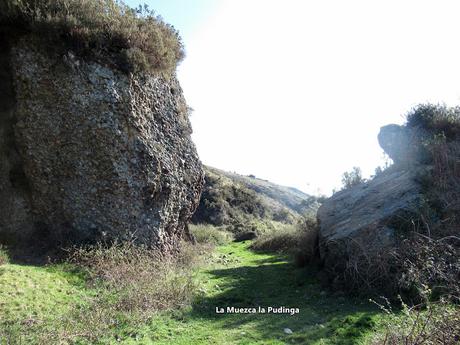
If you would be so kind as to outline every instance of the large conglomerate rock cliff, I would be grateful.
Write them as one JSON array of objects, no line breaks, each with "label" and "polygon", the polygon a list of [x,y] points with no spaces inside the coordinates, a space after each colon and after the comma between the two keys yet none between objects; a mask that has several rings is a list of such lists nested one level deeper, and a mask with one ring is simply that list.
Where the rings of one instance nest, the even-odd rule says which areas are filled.
[{"label": "large conglomerate rock cliff", "polygon": [[181,88],[174,74],[146,73],[128,74],[102,64],[81,59],[69,51],[62,56],[48,52],[35,40],[26,36],[12,43],[1,40],[0,103],[0,242],[24,241],[31,238],[58,242],[69,239],[73,242],[107,239],[133,240],[141,243],[170,247],[187,232],[186,225],[198,204],[203,182],[203,170],[190,136],[191,132],[187,107]]}]

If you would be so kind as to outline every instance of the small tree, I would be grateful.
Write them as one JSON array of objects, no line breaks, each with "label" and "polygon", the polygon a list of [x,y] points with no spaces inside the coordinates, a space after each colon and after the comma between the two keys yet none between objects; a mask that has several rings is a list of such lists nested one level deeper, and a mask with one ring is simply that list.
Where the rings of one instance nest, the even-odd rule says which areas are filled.
[{"label": "small tree", "polygon": [[358,167],[353,167],[351,171],[347,172],[346,172],[342,175],[342,179],[343,189],[347,189],[365,182],[365,180],[362,176],[362,172],[360,168]]}]

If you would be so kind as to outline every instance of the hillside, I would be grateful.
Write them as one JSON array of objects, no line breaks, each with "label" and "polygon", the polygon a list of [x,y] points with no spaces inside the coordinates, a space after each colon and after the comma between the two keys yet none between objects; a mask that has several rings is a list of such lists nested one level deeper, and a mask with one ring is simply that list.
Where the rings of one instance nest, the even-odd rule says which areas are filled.
[{"label": "hillside", "polygon": [[192,219],[193,223],[205,223],[218,226],[266,222],[271,221],[289,224],[295,223],[303,216],[314,214],[319,206],[318,199],[294,188],[282,186],[250,176],[245,176],[210,167],[205,167],[205,186],[201,198],[199,206]]},{"label": "hillside", "polygon": [[302,215],[311,212],[315,213],[319,205],[317,197],[307,194],[293,187],[282,186],[256,177],[252,175],[247,176],[228,172],[213,168],[209,168],[243,185],[247,188],[254,191],[263,199],[269,203],[277,204],[287,208],[296,213]]}]

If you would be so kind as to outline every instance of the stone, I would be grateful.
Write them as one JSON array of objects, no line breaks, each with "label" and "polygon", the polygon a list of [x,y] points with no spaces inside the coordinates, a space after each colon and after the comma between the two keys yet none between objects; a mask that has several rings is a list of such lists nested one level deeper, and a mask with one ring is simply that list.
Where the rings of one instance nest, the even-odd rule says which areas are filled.
[{"label": "stone", "polygon": [[396,233],[401,222],[411,222],[416,216],[423,202],[422,189],[419,182],[420,174],[412,171],[400,170],[391,171],[391,169],[367,182],[339,192],[327,199],[319,209],[317,216],[319,224],[319,246],[320,256],[326,267],[331,268],[346,265],[349,255],[353,255],[353,251],[357,249],[363,249],[371,254],[379,252],[396,244],[397,238]]},{"label": "stone", "polygon": [[350,259],[364,253],[370,257],[378,255],[398,246],[398,239],[404,238],[404,234],[397,233],[403,228],[411,227],[412,222],[418,219],[420,210],[424,203],[422,181],[428,176],[430,167],[425,165],[422,141],[425,136],[420,130],[391,124],[381,128],[378,138],[379,144],[394,162],[393,166],[368,181],[338,192],[326,200],[318,210],[317,215],[319,226],[319,249],[320,257],[325,266],[332,271],[340,272],[350,266]]},{"label": "stone", "polygon": [[21,241],[37,237],[49,241],[95,241],[104,235],[106,239],[132,240],[165,248],[174,247],[179,239],[187,235],[186,225],[198,205],[204,179],[202,166],[190,136],[191,130],[186,103],[176,76],[147,73],[127,75],[116,69],[93,62],[80,60],[70,52],[64,57],[46,52],[35,42],[26,37],[8,46],[2,41],[0,59],[1,64],[0,135],[0,242]]},{"label": "stone", "polygon": [[394,124],[390,124],[385,126],[381,127],[378,137],[378,143],[393,161],[395,165],[408,167],[409,166],[420,163],[423,159],[423,153],[421,142],[423,140],[424,134],[420,129],[411,128]]}]

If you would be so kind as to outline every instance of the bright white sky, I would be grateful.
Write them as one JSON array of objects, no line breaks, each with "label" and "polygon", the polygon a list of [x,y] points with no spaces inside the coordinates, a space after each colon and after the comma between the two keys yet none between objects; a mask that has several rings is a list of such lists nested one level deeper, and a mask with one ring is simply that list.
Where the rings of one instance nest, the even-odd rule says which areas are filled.
[{"label": "bright white sky", "polygon": [[[378,128],[389,123],[402,123],[404,114],[413,106],[422,102],[444,102],[449,105],[460,104],[460,20],[460,2],[439,0],[426,1],[318,0],[165,0],[161,1],[146,1],[180,31],[184,39],[187,55],[177,71],[189,105],[195,110],[191,118],[194,131],[193,137],[202,161],[211,166],[244,174],[250,174],[312,193],[328,193],[341,185],[341,174],[355,166],[360,166],[367,177],[383,163],[383,155],[377,141]],[[139,1],[130,0],[131,6]]]}]

